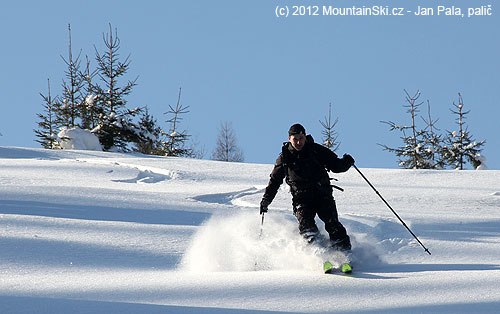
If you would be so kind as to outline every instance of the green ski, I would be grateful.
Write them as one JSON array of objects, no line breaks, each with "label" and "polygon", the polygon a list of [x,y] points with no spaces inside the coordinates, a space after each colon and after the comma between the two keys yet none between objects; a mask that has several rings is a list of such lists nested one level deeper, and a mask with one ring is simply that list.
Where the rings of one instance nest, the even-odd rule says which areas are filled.
[{"label": "green ski", "polygon": [[344,263],[338,267],[335,267],[331,262],[327,261],[325,263],[324,261],[323,269],[325,274],[340,273],[345,273],[347,274],[352,272],[352,268],[350,264],[348,263]]}]

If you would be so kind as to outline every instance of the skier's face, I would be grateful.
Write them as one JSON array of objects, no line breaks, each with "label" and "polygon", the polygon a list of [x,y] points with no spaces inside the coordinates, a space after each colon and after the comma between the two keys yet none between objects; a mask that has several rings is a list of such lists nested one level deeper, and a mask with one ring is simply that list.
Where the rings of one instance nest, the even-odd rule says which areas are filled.
[{"label": "skier's face", "polygon": [[298,151],[302,150],[303,146],[304,147],[306,140],[306,136],[303,134],[294,134],[296,135],[289,136],[289,140],[293,148]]}]

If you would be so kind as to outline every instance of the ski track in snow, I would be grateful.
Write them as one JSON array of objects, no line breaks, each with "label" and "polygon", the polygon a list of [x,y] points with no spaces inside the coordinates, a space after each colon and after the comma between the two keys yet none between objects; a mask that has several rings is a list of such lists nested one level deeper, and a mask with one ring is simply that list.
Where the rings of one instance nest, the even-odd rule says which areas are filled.
[{"label": "ski track in snow", "polygon": [[[434,255],[429,256],[355,172],[336,175],[346,192],[335,192],[340,219],[352,237],[354,274],[350,276],[322,275],[321,266],[325,258],[339,264],[347,258],[344,254],[305,244],[298,234],[296,221],[291,212],[291,199],[287,186],[282,186],[262,224],[257,209],[273,165],[256,165],[155,157],[130,154],[0,147],[0,290],[1,313],[246,313],[326,313],[497,313],[500,303],[497,284],[500,279],[499,246],[500,171],[427,171],[368,169],[363,171]],[[318,226],[325,237],[324,225],[318,220]]]},{"label": "ski track in snow", "polygon": [[[154,167],[149,167],[135,164],[119,162],[103,162],[99,160],[91,160],[80,160],[83,162],[93,163],[95,164],[108,165],[116,167],[122,167],[139,170],[136,177],[128,179],[118,179],[112,180],[113,182],[132,183],[157,183],[166,180],[182,179],[182,173],[176,171]],[[115,170],[111,170],[108,172],[112,172]]]}]

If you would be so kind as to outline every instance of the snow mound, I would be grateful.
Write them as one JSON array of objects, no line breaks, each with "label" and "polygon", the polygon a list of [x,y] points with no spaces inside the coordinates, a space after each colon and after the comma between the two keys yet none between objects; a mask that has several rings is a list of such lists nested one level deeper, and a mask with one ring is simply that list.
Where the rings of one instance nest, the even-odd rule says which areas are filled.
[{"label": "snow mound", "polygon": [[487,161],[485,156],[480,154],[477,154],[475,157],[475,159],[479,162],[479,166],[477,166],[476,170],[489,170],[486,164],[486,160]]},{"label": "snow mound", "polygon": [[176,177],[175,173],[162,174],[154,172],[150,170],[139,170],[139,172],[135,178],[122,180],[113,180],[114,182],[131,183],[156,183],[167,180],[172,179]]},{"label": "snow mound", "polygon": [[64,129],[57,134],[60,140],[60,146],[64,149],[88,150],[99,151],[103,151],[99,141],[98,137],[90,132],[89,130],[77,128]]}]

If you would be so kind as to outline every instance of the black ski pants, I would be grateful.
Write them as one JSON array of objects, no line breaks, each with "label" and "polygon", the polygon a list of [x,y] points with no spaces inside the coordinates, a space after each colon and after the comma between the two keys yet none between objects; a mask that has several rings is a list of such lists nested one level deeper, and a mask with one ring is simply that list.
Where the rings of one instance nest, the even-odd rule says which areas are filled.
[{"label": "black ski pants", "polygon": [[351,249],[350,239],[343,225],[339,222],[337,210],[335,201],[331,193],[327,193],[329,194],[313,191],[300,193],[296,193],[293,197],[293,206],[294,212],[299,224],[299,232],[309,242],[313,242],[319,233],[315,220],[316,214],[325,224],[325,229],[328,233],[332,243],[342,249],[347,250]]}]

